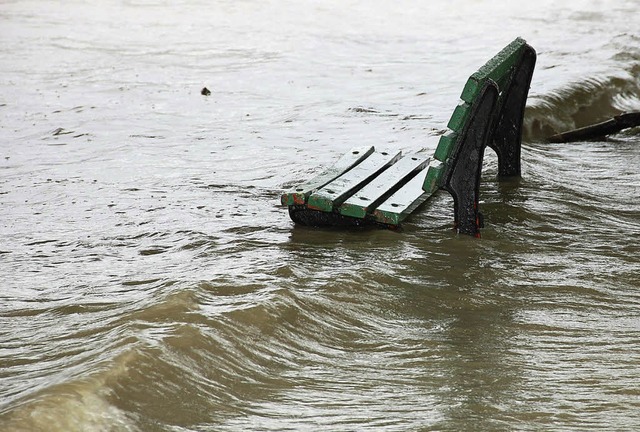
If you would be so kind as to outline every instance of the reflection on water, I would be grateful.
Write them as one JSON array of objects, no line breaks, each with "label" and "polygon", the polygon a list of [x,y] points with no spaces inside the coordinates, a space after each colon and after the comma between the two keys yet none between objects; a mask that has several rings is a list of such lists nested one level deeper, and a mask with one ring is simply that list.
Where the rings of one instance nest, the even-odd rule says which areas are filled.
[{"label": "reflection on water", "polygon": [[[600,142],[548,145],[542,140],[551,133],[599,121],[623,111],[640,110],[640,61],[637,2],[517,2],[508,6],[485,2],[308,2],[117,2],[55,4],[36,0],[0,4],[3,92],[0,96],[0,275],[0,429],[9,431],[364,430],[633,430],[639,427],[640,265],[639,148],[637,127]],[[451,197],[440,193],[399,231],[341,231],[294,227],[279,202],[280,192],[355,145],[384,145],[406,150],[433,149],[468,75],[518,34],[539,51],[527,112],[522,179],[498,183],[496,155],[487,154],[481,194],[486,226],[481,240],[453,235]]]}]

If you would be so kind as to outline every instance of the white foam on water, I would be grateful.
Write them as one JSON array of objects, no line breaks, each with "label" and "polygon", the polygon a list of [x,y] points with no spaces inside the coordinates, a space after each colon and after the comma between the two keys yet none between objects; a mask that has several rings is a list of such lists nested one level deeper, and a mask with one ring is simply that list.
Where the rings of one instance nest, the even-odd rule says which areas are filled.
[{"label": "white foam on water", "polygon": [[40,398],[14,411],[6,423],[0,425],[5,432],[70,432],[74,431],[99,432],[115,431],[130,432],[135,432],[139,430],[121,410],[109,403],[102,393],[99,387],[91,384],[88,389],[87,383],[80,384],[68,384],[61,386],[54,392]]},{"label": "white foam on water", "polygon": [[12,411],[4,421],[0,421],[0,429],[4,432],[111,432],[138,432],[139,428],[135,424],[124,412],[109,401],[111,391],[108,385],[111,380],[127,373],[129,363],[135,359],[136,355],[132,350],[119,356],[110,363],[111,367],[103,372],[89,378],[55,385],[47,389]]}]

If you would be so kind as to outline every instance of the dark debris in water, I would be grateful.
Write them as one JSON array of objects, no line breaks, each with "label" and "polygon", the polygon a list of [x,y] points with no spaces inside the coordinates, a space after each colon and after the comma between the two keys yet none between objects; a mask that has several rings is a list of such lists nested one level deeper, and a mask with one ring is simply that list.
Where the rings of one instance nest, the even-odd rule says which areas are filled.
[{"label": "dark debris in water", "polygon": [[353,112],[360,113],[373,113],[377,114],[380,112],[372,108],[356,107],[355,108],[351,108],[348,110]]},{"label": "dark debris in water", "polygon": [[157,246],[159,247],[154,247],[142,250],[138,253],[143,256],[147,256],[161,254],[167,251],[168,247]]},{"label": "dark debris in water", "polygon": [[[65,135],[72,135],[72,138],[79,138],[84,136],[88,136],[91,134],[87,133],[77,133],[76,131],[70,130],[60,127],[58,127],[51,132],[51,136],[55,137],[59,137]],[[67,145],[63,143],[64,144],[50,144],[53,145]],[[43,139],[49,139],[49,135]],[[54,138],[57,139],[59,138]]]},{"label": "dark debris in water", "polygon": [[139,138],[158,139],[165,139],[165,137],[160,135],[151,135],[137,134],[133,134],[128,136],[131,138]]},{"label": "dark debris in water", "polygon": [[74,133],[74,131],[64,130],[66,129],[60,127],[56,129],[52,132],[53,137],[54,136],[57,136],[70,134]]},{"label": "dark debris in water", "polygon": [[552,143],[563,143],[601,139],[608,135],[613,134],[632,127],[640,126],[640,112],[627,112],[616,116],[606,121],[581,128],[556,134],[548,138],[548,141]]}]

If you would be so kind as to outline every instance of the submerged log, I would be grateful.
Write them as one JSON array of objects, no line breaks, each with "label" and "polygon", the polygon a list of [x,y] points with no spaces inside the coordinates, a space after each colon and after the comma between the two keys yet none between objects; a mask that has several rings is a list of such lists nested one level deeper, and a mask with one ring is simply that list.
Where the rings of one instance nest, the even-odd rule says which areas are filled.
[{"label": "submerged log", "polygon": [[548,141],[554,143],[565,143],[570,142],[592,140],[604,137],[621,131],[621,130],[637,126],[640,126],[640,112],[628,112],[616,116],[606,121],[592,125],[554,135],[548,138]]}]

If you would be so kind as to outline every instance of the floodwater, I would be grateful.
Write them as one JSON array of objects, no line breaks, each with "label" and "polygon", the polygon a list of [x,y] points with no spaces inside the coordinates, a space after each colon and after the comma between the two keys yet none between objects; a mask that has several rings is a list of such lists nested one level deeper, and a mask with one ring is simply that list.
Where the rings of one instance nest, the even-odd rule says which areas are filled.
[{"label": "floodwater", "polygon": [[[640,110],[640,2],[635,0],[491,2],[487,0],[387,1],[232,0],[0,1],[0,431],[284,431],[639,430],[640,421],[640,129],[630,129],[601,141],[548,145],[543,139],[552,133],[599,121],[626,110]],[[320,230],[294,226],[278,200],[282,191],[334,161],[351,146],[372,145],[432,152],[456,103],[467,76],[516,36],[523,36],[539,53],[527,108],[522,179],[498,183],[495,154],[487,153],[481,194],[486,226],[479,240],[452,232],[452,199],[442,191],[399,230]]]}]

